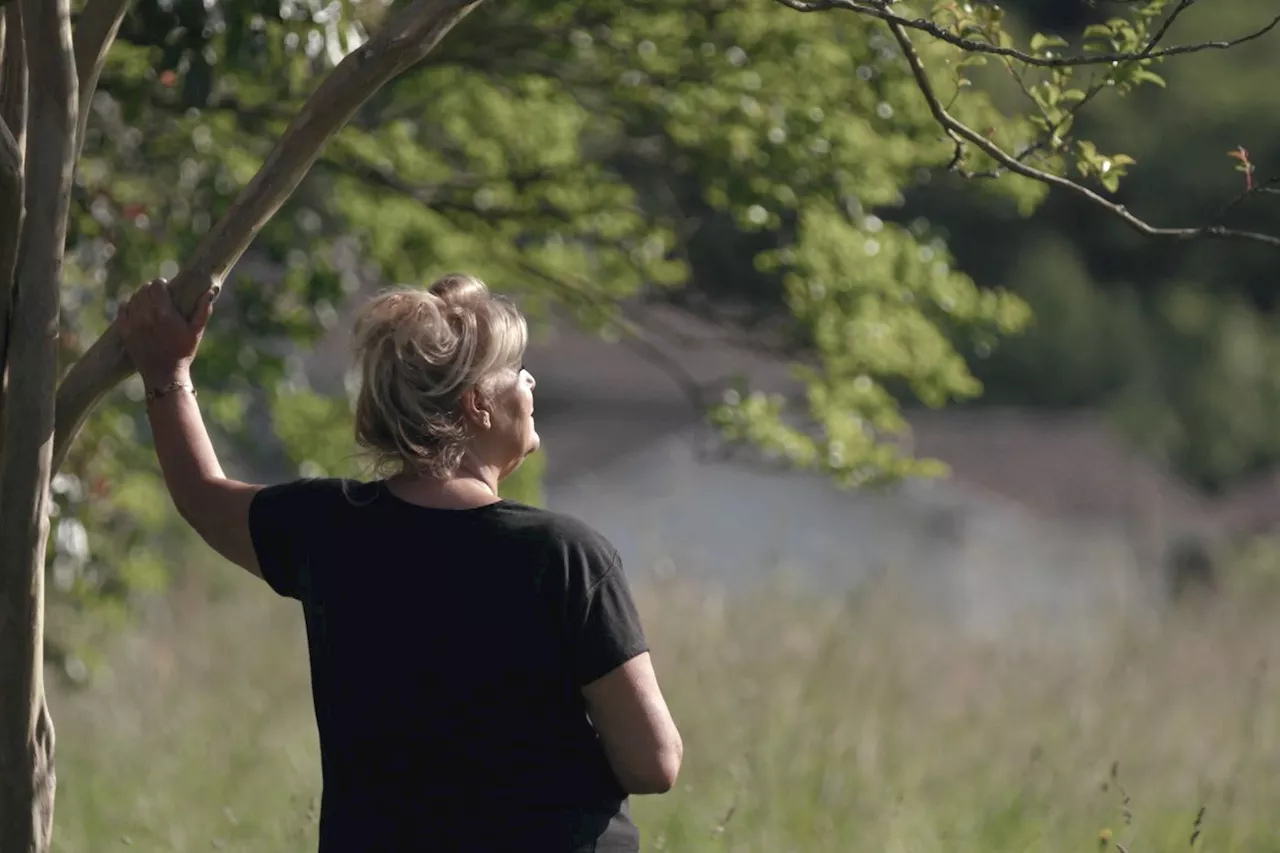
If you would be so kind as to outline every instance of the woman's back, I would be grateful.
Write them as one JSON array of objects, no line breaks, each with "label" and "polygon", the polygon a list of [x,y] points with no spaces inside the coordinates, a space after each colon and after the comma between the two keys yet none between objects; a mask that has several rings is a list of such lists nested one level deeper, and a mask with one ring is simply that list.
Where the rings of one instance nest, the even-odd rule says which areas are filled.
[{"label": "woman's back", "polygon": [[648,649],[617,554],[606,540],[571,518],[508,501],[462,510],[424,508],[397,498],[382,484],[329,479],[297,481],[259,491],[250,510],[250,527],[263,576],[279,593],[304,602],[325,782],[321,822],[321,853],[386,850],[638,850],[624,790],[611,770],[582,699],[581,688]]}]

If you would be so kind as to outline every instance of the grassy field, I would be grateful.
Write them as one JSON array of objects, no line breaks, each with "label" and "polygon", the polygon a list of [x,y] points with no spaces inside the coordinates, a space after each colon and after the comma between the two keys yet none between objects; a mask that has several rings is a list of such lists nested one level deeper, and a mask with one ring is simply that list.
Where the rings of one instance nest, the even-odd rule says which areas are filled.
[{"label": "grassy field", "polygon": [[[1031,635],[997,646],[957,640],[899,602],[888,587],[847,598],[810,598],[776,588],[734,598],[677,580],[639,590],[661,678],[686,739],[686,762],[677,791],[635,803],[647,850],[824,853],[828,851],[982,851],[1089,851],[1122,846],[1134,853],[1187,849],[1204,806],[1197,847],[1218,852],[1280,850],[1279,680],[1266,662],[1280,647],[1280,598],[1235,591],[1211,607],[1097,634],[1090,653],[1042,648]],[[53,691],[60,765],[55,849],[68,853],[126,850],[287,852],[314,850],[318,765],[300,618],[295,608],[227,566],[193,569],[154,617],[112,649],[110,670],[88,689]]]}]

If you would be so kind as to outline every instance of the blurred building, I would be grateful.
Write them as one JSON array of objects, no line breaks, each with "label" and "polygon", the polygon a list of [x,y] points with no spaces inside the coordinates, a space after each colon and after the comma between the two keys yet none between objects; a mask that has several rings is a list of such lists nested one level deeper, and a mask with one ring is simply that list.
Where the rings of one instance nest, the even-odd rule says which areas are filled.
[{"label": "blurred building", "polygon": [[635,571],[680,571],[732,585],[780,576],[839,590],[888,572],[957,625],[983,633],[1029,624],[1040,631],[1075,630],[1096,616],[1128,612],[1152,599],[1170,530],[1193,529],[1202,522],[1196,496],[1137,455],[1094,418],[991,410],[918,413],[911,418],[915,451],[950,464],[953,474],[945,480],[913,481],[888,491],[843,491],[824,478],[779,468],[748,452],[722,453],[713,431],[704,425],[690,385],[715,391],[739,373],[766,390],[785,390],[790,383],[787,365],[753,340],[740,339],[669,308],[648,308],[632,313],[649,343],[609,343],[566,327],[532,348],[527,361],[537,378],[537,424],[547,450],[548,498],[555,507],[587,517],[616,542]]}]

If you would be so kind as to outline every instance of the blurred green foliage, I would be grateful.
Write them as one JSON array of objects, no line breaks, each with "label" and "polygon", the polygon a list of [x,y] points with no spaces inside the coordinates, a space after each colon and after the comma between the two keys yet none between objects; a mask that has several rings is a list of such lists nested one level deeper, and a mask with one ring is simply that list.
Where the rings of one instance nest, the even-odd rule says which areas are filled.
[{"label": "blurred green foliage", "polygon": [[[760,306],[783,319],[806,394],[797,402],[764,397],[745,387],[729,391],[710,413],[726,434],[852,485],[938,471],[937,465],[903,456],[894,441],[904,401],[939,406],[977,396],[987,364],[1016,377],[1054,370],[1077,353],[1071,329],[1054,331],[1006,357],[1000,341],[1024,328],[1030,316],[1024,298],[1072,305],[1046,322],[1074,317],[1082,329],[1107,301],[1087,283],[1073,291],[1036,291],[1002,265],[1017,252],[946,217],[912,213],[921,200],[947,197],[934,176],[953,159],[954,144],[939,131],[897,47],[880,24],[853,14],[802,15],[774,3],[521,1],[480,6],[419,66],[370,99],[332,143],[296,195],[266,227],[250,252],[261,264],[243,266],[217,309],[196,370],[203,410],[227,458],[285,475],[358,473],[347,402],[309,387],[300,357],[336,320],[338,307],[367,282],[427,282],[442,272],[465,269],[518,298],[536,323],[556,308],[603,335],[617,334],[620,304],[634,297],[696,302],[699,294]],[[388,4],[283,0],[140,0],[131,8],[103,73],[77,178],[63,301],[63,352],[68,363],[102,331],[122,298],[151,276],[170,276],[261,165],[275,140],[326,72],[376,27]],[[59,481],[51,566],[66,624],[94,624],[93,614],[119,612],[135,591],[163,581],[165,570],[147,555],[174,514],[165,512],[135,381],[113,395],[78,440]],[[1045,133],[1096,83],[1112,94],[1153,79],[1149,62],[1124,63],[1080,82],[1065,72],[1030,75],[1031,106],[997,107],[964,53],[917,35],[917,47],[953,115],[1012,151]],[[1044,152],[1045,168],[1069,169],[1109,191],[1132,160],[1079,140]],[[997,217],[1024,217],[1046,198],[1039,183],[1007,177],[964,192],[964,204]],[[1012,37],[990,7],[936,3],[932,14],[1000,44]],[[1126,10],[1127,23],[1085,34],[1104,50],[1144,38],[1160,1],[1147,0]],[[1103,360],[1073,382],[1081,400],[1118,371]],[[540,454],[510,487],[537,502]],[[1032,49],[1053,51],[1060,42],[1041,34]],[[966,165],[981,170],[992,164],[974,155]]]}]

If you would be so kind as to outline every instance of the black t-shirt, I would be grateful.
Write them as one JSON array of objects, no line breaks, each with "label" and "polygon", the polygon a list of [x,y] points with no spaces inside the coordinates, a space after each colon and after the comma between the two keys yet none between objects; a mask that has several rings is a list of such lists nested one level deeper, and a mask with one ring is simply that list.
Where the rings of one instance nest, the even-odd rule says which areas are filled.
[{"label": "black t-shirt", "polygon": [[250,512],[251,536],[264,579],[279,593],[303,602],[324,781],[320,833],[320,853],[455,851],[637,852],[640,844],[626,795],[611,770],[587,715],[580,688],[648,649],[617,551],[604,538],[574,518],[508,501],[468,510],[427,509],[395,498],[382,482],[310,478],[265,488],[254,497]]}]

